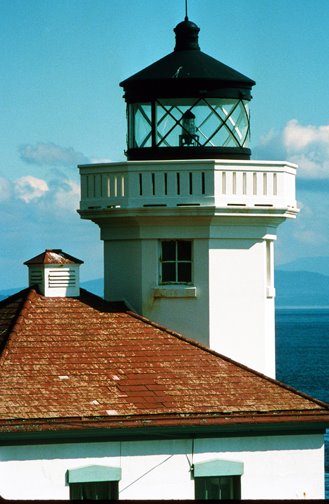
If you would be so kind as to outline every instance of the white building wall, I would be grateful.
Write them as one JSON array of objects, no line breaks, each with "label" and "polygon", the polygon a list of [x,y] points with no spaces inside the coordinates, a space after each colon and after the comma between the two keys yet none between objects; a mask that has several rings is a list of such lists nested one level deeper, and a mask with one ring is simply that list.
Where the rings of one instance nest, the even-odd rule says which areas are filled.
[{"label": "white building wall", "polygon": [[209,249],[209,284],[210,344],[211,348],[269,376],[275,377],[275,337],[273,289],[269,293],[266,264],[267,260],[266,256],[267,252],[266,241],[262,239],[236,238],[211,239]]},{"label": "white building wall", "polygon": [[74,469],[94,464],[122,468],[122,478],[119,484],[119,499],[194,499],[194,483],[191,471],[192,464],[212,460],[222,460],[242,462],[244,466],[244,472],[241,478],[242,499],[324,499],[324,452],[322,435],[299,435],[293,436],[248,437],[145,441],[105,442],[17,446],[0,448],[0,496],[6,499],[69,499],[69,488],[66,483],[66,474],[68,469]]}]

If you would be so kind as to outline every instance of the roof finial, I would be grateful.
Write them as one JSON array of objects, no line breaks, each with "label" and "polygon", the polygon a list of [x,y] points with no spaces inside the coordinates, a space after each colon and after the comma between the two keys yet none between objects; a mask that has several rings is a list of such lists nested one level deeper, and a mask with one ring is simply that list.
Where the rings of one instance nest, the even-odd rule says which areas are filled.
[{"label": "roof finial", "polygon": [[185,0],[185,21],[188,21],[188,0]]}]

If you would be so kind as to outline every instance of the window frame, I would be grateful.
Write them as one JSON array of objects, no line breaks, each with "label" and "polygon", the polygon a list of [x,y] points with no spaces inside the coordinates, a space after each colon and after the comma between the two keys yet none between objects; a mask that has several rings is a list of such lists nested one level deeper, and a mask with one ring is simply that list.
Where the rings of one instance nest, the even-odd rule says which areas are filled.
[{"label": "window frame", "polygon": [[[95,481],[93,482],[77,482],[69,484],[70,492],[69,500],[88,500],[90,499],[95,500],[119,500],[119,488],[118,481]],[[96,489],[98,485],[100,488]]]},{"label": "window frame", "polygon": [[[226,460],[221,460],[216,459],[193,464],[193,477],[195,481],[195,498],[199,500],[218,499],[220,500],[220,497],[208,496],[206,494],[206,484],[210,484],[213,478],[218,480],[218,487],[220,490],[220,479],[227,479],[226,481],[230,483],[230,487],[231,496],[229,497],[225,496],[224,499],[232,500],[241,500],[241,477],[244,471],[244,465],[242,462]],[[205,483],[204,488],[202,488],[202,483]]]},{"label": "window frame", "polygon": [[[189,239],[183,239],[169,238],[167,239],[161,239],[159,242],[159,280],[158,282],[160,286],[171,286],[169,285],[185,286],[183,285],[189,286],[193,285],[193,240]],[[174,259],[163,259],[164,252],[163,247],[163,243],[174,242],[175,244],[175,255]],[[163,265],[168,265],[172,263],[175,267],[175,278],[172,280],[163,280],[164,274],[163,269]],[[190,259],[179,259],[179,243],[183,243],[181,242],[189,243],[190,247],[189,254],[190,252]],[[189,280],[179,280],[179,265],[183,265],[181,264],[186,264],[190,265],[190,275]]]},{"label": "window frame", "polygon": [[[205,476],[201,477],[195,477],[195,500],[241,500],[241,476]],[[218,493],[216,490],[216,495],[211,492],[210,488],[211,480],[217,480]],[[226,492],[222,498],[221,494],[224,482],[226,482],[229,486],[229,496]]]}]

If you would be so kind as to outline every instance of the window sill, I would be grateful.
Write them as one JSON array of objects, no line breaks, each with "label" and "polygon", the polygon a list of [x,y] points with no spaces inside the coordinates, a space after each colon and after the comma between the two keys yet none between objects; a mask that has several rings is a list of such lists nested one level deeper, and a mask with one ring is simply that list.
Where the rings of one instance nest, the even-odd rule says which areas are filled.
[{"label": "window sill", "polygon": [[165,286],[161,286],[153,289],[153,294],[154,298],[197,298],[197,291],[195,286],[177,285],[167,285]]}]

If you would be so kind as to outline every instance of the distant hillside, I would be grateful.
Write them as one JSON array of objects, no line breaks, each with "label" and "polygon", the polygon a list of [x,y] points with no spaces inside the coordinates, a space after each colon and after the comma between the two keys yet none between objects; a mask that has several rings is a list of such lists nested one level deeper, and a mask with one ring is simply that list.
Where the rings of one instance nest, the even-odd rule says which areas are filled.
[{"label": "distant hillside", "polygon": [[[276,303],[277,307],[290,306],[329,306],[329,268],[328,275],[306,271],[283,271],[280,269],[275,272],[276,294]],[[96,279],[81,283],[84,288],[102,297],[103,297],[103,279]],[[323,261],[323,268],[325,265],[325,261]]]},{"label": "distant hillside", "polygon": [[[104,280],[101,278],[98,279],[90,280],[89,281],[81,282],[81,287],[82,287],[91,292],[101,297],[103,297],[104,293],[104,289],[103,286]],[[0,290],[0,301],[19,291],[23,289],[25,287],[19,287],[15,288],[2,290]]]},{"label": "distant hillside", "polygon": [[[329,306],[329,275],[305,271],[285,271],[278,269],[275,273],[276,295],[276,307],[294,306],[298,307],[303,306]],[[95,279],[80,283],[81,286],[99,296],[103,297],[103,279]],[[0,291],[0,300],[5,298],[20,290],[19,288]]]},{"label": "distant hillside", "polygon": [[306,272],[319,273],[323,275],[329,275],[329,256],[314,256],[312,257],[305,257],[299,258],[291,262],[281,265],[277,265],[277,270],[284,271]]},{"label": "distant hillside", "polygon": [[302,306],[325,306],[329,307],[329,276],[318,273],[316,273],[305,271],[288,271],[276,270],[275,275],[276,297],[276,307],[293,306],[299,307]]}]

